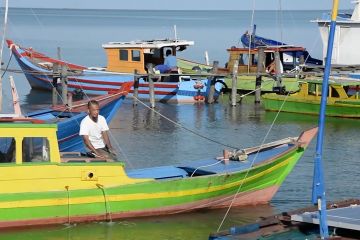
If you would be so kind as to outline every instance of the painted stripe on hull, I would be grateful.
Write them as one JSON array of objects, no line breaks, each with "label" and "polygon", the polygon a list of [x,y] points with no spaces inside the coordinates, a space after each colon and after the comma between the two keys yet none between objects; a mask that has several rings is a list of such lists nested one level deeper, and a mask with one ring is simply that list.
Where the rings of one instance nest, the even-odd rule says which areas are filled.
[{"label": "painted stripe on hull", "polygon": [[[233,199],[235,195],[229,195],[231,196],[218,197],[175,206],[170,206],[137,211],[106,213],[104,208],[104,214],[81,216],[70,216],[70,222],[70,223],[81,222],[110,220],[110,214],[112,219],[119,219],[137,217],[175,214],[183,212],[188,212],[193,210],[206,208],[211,209],[228,207],[230,203]],[[256,205],[268,203],[279,188],[279,186],[273,186],[268,188],[256,191],[252,191],[238,194],[232,205],[234,206]],[[68,223],[69,217],[59,217],[57,218],[52,218],[29,220],[16,221],[0,222],[0,228],[22,227],[38,225],[46,225]]]}]

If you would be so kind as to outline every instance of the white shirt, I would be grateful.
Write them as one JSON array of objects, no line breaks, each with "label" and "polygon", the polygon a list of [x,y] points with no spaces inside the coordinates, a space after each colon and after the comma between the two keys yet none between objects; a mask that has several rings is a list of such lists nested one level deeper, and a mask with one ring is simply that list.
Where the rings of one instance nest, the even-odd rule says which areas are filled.
[{"label": "white shirt", "polygon": [[81,120],[79,136],[88,135],[91,143],[95,149],[104,148],[105,144],[102,136],[102,132],[110,130],[109,129],[109,128],[106,121],[104,117],[98,114],[98,118],[97,122],[94,122],[88,115],[82,121]]}]

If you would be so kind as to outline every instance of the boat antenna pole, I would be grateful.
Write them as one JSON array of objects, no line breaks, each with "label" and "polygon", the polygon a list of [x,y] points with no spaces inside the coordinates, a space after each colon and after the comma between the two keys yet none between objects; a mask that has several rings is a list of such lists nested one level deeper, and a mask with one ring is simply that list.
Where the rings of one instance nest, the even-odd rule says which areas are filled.
[{"label": "boat antenna pole", "polygon": [[5,0],[5,6],[4,23],[3,28],[2,39],[0,53],[0,113],[2,110],[2,98],[3,100],[2,91],[2,87],[1,66],[2,62],[3,50],[5,39],[5,35],[7,23],[8,9],[8,0]]},{"label": "boat antenna pole", "polygon": [[177,32],[176,25],[174,25],[173,28],[174,28],[174,32],[175,42],[177,42]]},{"label": "boat antenna pole", "polygon": [[314,170],[313,186],[312,199],[313,204],[318,206],[319,216],[319,223],[321,239],[326,239],[329,237],[327,221],[326,206],[326,201],[323,169],[322,156],[324,134],[325,116],[327,99],[328,91],[328,83],[331,67],[331,62],[333,45],[336,26],[336,20],[338,8],[339,0],[333,0],[332,17],[331,16],[330,30],[328,38],[328,42],[326,59],[322,87],[322,92],[320,109],[319,120],[319,131],[317,137],[316,153],[315,157]]}]

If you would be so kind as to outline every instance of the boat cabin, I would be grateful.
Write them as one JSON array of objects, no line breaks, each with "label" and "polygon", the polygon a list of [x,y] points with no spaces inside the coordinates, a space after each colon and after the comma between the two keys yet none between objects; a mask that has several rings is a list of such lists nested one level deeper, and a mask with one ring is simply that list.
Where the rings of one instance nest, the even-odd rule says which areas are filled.
[{"label": "boat cabin", "polygon": [[148,64],[152,64],[154,66],[159,65],[164,63],[165,54],[168,49],[172,50],[172,54],[176,57],[177,52],[185,50],[189,45],[194,45],[194,41],[178,40],[164,39],[162,40],[136,41],[126,42],[110,42],[101,46],[106,50],[107,58],[107,65],[106,70],[109,71],[127,73],[134,73],[135,69],[139,74],[143,74],[147,73],[147,68]]},{"label": "boat cabin", "polygon": [[0,123],[0,163],[12,163],[19,164],[35,162],[48,162],[59,163],[60,159],[58,143],[56,134],[57,128],[57,124],[42,124],[20,123]]},{"label": "boat cabin", "polygon": [[[284,71],[292,70],[293,69],[300,64],[301,55],[306,50],[301,47],[296,47],[288,45],[284,45],[280,46],[273,46],[265,47],[265,67],[269,66],[273,62],[275,58],[275,52],[280,52],[280,59],[282,63]],[[229,72],[233,72],[234,62],[239,59],[238,72],[241,73],[247,73],[249,68],[250,73],[257,73],[258,52],[258,48],[248,49],[250,48],[242,48],[232,47],[227,50],[229,54],[229,59],[226,67]]]},{"label": "boat cabin", "polygon": [[[340,81],[340,82],[329,83],[328,96],[328,101],[335,100],[333,101],[344,100],[351,100],[351,99],[355,100],[359,99],[359,88],[360,82],[348,83]],[[322,81],[318,80],[309,80],[305,81],[299,81],[299,91],[297,94],[297,96],[305,98],[309,100],[313,100],[317,99],[318,101],[321,97],[322,89]],[[355,89],[354,95],[351,93],[351,89]]]}]

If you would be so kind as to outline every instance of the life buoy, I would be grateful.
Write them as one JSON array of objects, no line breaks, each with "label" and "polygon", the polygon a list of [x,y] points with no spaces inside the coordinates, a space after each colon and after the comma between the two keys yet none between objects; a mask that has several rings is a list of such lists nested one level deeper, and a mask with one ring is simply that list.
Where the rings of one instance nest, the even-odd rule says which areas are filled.
[{"label": "life buoy", "polygon": [[203,89],[204,87],[204,85],[202,81],[196,81],[194,85],[193,84],[194,89],[198,89],[196,90],[200,89]]},{"label": "life buoy", "polygon": [[204,101],[205,99],[205,97],[201,95],[196,95],[195,97],[194,95],[194,100],[199,101]]}]

